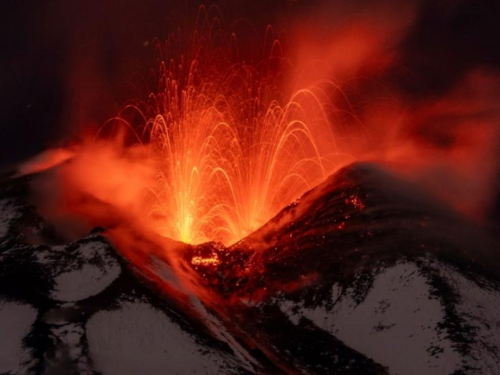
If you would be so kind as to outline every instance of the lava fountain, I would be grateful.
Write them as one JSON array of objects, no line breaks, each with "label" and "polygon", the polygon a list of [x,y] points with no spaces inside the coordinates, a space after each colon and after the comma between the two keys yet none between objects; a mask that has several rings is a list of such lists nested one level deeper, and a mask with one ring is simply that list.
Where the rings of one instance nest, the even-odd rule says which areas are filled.
[{"label": "lava fountain", "polygon": [[[456,207],[471,200],[468,189],[453,195],[441,180],[441,175],[456,186],[469,181],[479,181],[472,188],[479,197],[493,195],[476,186],[494,186],[494,182],[477,175],[478,166],[491,165],[484,174],[493,176],[495,142],[485,142],[486,138],[496,139],[498,132],[495,88],[499,78],[479,72],[459,83],[456,91],[427,102],[413,103],[382,85],[383,78],[398,66],[398,45],[413,22],[415,13],[412,7],[387,28],[381,26],[380,19],[389,16],[384,12],[351,20],[331,33],[305,21],[294,28],[290,40],[278,41],[271,26],[266,29],[259,57],[241,48],[234,27],[224,28],[217,7],[200,7],[192,36],[186,41],[181,32],[171,35],[163,42],[156,39],[153,68],[136,86],[140,98],[129,101],[116,116],[102,125],[97,134],[85,128],[86,141],[64,149],[52,150],[22,166],[18,173],[25,174],[45,169],[53,170],[51,178],[45,180],[42,203],[48,216],[66,232],[75,220],[79,236],[96,226],[112,228],[125,222],[170,239],[195,245],[211,241],[230,246],[261,227],[280,211],[343,166],[354,161],[375,160],[413,178]],[[461,141],[458,123],[474,117],[474,134],[482,135],[475,142]],[[425,127],[438,121],[454,123],[453,127],[438,137]],[[478,211],[483,202],[472,202],[463,212]],[[425,176],[434,176],[437,162],[444,165],[430,183]],[[480,158],[473,157],[477,149],[487,149]],[[437,137],[449,139],[446,147],[436,141]],[[470,113],[456,110],[470,107]],[[467,122],[459,128],[470,129]]]},{"label": "lava fountain", "polygon": [[[46,306],[39,313],[45,336],[51,315],[69,307],[53,296],[61,280],[67,280],[71,291],[95,278],[93,272],[83,272],[83,257],[102,278],[92,247],[102,245],[122,272],[97,294],[69,300],[74,311],[63,326],[83,329],[96,314],[96,305],[112,313],[150,302],[202,343],[209,336],[245,365],[243,373],[309,373],[382,374],[423,368],[450,373],[449,358],[456,362],[455,373],[483,366],[484,358],[497,364],[490,327],[498,326],[498,304],[489,305],[500,293],[497,256],[498,242],[477,223],[459,213],[481,213],[496,189],[498,162],[500,75],[473,72],[443,97],[419,101],[390,93],[381,83],[398,69],[397,46],[413,19],[387,9],[368,18],[348,20],[333,31],[320,27],[296,26],[303,34],[290,45],[275,38],[271,27],[267,27],[260,59],[241,49],[236,33],[226,28],[212,10],[201,7],[190,42],[185,43],[179,32],[155,43],[155,66],[137,89],[144,94],[128,102],[117,115],[74,146],[50,150],[18,168],[18,175],[32,174],[29,178],[15,179],[14,192],[23,195],[28,182],[40,199],[35,208],[22,206],[24,216],[17,218],[17,196],[5,188],[7,220],[4,263],[13,269],[0,275],[6,286],[20,284]],[[49,269],[62,259],[69,264],[60,275]],[[32,283],[25,283],[17,270],[35,273]],[[28,257],[18,264],[10,260],[14,253]],[[38,294],[31,293],[42,280],[48,285]],[[111,361],[128,363],[109,350]],[[156,360],[168,352],[159,344],[160,354],[148,357]],[[177,346],[176,335],[164,335]],[[158,328],[144,315],[153,332]],[[144,286],[155,293],[141,295]],[[128,321],[123,319],[123,330],[129,332]],[[324,67],[314,69],[317,58]],[[82,321],[72,320],[77,311]],[[366,160],[384,163],[383,168]],[[381,341],[388,344],[381,353]]]},{"label": "lava fountain", "polygon": [[[158,68],[153,75],[158,87],[145,101],[135,100],[126,105],[118,116],[103,126],[103,131],[110,126],[119,129],[111,138],[111,144],[124,144],[126,129],[131,129],[140,146],[147,150],[147,162],[154,166],[154,180],[146,187],[153,197],[146,214],[157,232],[166,237],[193,244],[216,240],[226,245],[234,243],[265,223],[281,209],[320,182],[340,163],[326,105],[328,100],[320,85],[287,92],[283,84],[287,71],[287,61],[283,56],[280,42],[276,40],[269,44],[266,58],[254,65],[239,60],[236,36],[222,31],[217,18],[209,22],[205,17],[201,30],[195,31],[189,53],[176,55],[176,37],[172,34],[164,45],[157,43]],[[266,39],[272,39],[272,29],[268,28]]]}]

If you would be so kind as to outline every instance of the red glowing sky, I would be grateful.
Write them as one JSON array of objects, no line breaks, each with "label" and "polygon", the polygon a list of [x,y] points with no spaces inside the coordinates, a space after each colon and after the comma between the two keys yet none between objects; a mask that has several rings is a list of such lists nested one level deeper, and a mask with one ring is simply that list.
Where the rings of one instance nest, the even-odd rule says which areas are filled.
[{"label": "red glowing sky", "polygon": [[[331,79],[340,85],[345,100],[334,99],[348,114],[341,118],[339,132],[353,157],[369,152],[396,160],[405,160],[419,170],[411,175],[436,190],[444,185],[453,187],[442,197],[452,202],[463,201],[461,209],[478,217],[495,216],[494,205],[498,172],[496,149],[496,96],[497,69],[500,61],[497,34],[498,4],[492,1],[422,2],[364,1],[355,6],[329,1],[300,2],[219,1],[227,28],[237,32],[242,60],[257,62],[261,57],[266,25],[273,24],[275,34],[282,42],[285,55],[301,73],[286,83],[298,89],[318,79]],[[4,35],[11,35],[3,62],[4,81],[2,85],[10,94],[1,104],[4,117],[2,162],[7,163],[42,148],[60,146],[64,139],[92,135],[99,126],[119,111],[126,99],[144,97],[156,88],[142,84],[136,73],[146,77],[149,69],[155,68],[152,38],[164,39],[171,30],[191,30],[198,5],[193,2],[176,3],[149,1],[107,2],[103,4],[70,4],[58,0],[49,5],[13,6],[5,16],[9,21],[2,24]],[[363,126],[352,127],[354,116]],[[189,31],[181,45],[187,48]]]}]

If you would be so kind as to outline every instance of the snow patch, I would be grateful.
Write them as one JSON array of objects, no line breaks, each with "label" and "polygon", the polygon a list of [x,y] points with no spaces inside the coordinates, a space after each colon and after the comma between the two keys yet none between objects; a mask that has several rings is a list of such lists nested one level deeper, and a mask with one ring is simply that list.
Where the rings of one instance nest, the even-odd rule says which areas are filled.
[{"label": "snow patch", "polygon": [[46,359],[45,366],[48,373],[53,373],[57,374],[62,373],[61,370],[67,370],[72,367],[76,368],[78,374],[95,374],[84,350],[85,332],[84,328],[79,324],[67,324],[62,326],[52,326],[49,335],[53,340],[54,344],[54,351],[52,356]]},{"label": "snow patch", "polygon": [[167,374],[224,374],[229,361],[221,355],[206,347],[196,343],[196,339],[184,331],[161,312],[144,303],[124,303],[120,310],[99,312],[90,318],[87,324],[87,335],[90,353],[97,370],[106,375],[132,375],[141,374],[146,375]]},{"label": "snow patch", "polygon": [[461,356],[453,350],[453,344],[439,324],[445,318],[445,312],[439,300],[431,297],[431,289],[427,279],[421,275],[417,266],[411,263],[402,263],[384,270],[376,276],[372,287],[365,299],[358,305],[353,297],[356,290],[347,289],[342,295],[338,286],[334,286],[332,291],[334,299],[340,297],[331,310],[324,307],[318,307],[313,309],[301,307],[294,311],[289,302],[281,306],[282,311],[295,320],[300,316],[308,318],[318,326],[341,340],[347,345],[383,365],[388,367],[391,374],[419,375],[424,373],[428,375],[451,374],[461,366]]},{"label": "snow patch", "polygon": [[11,200],[7,199],[0,199],[0,240],[8,234],[11,221],[20,217],[21,216],[18,208]]},{"label": "snow patch", "polygon": [[441,266],[438,271],[461,297],[455,307],[457,313],[467,326],[473,327],[472,336],[473,340],[470,346],[470,353],[467,357],[467,364],[472,368],[481,370],[477,373],[492,374],[500,374],[500,291],[494,286],[483,280],[484,285],[480,285],[461,274],[451,267],[447,266]]},{"label": "snow patch", "polygon": [[58,247],[52,247],[50,252],[45,251],[37,253],[37,260],[46,266],[52,264],[55,271],[54,281],[55,285],[51,295],[53,299],[60,301],[70,302],[82,300],[98,294],[108,287],[121,273],[121,268],[116,259],[108,254],[109,248],[108,244],[97,239],[98,240],[78,244],[76,251],[71,249],[72,243],[64,248]]},{"label": "snow patch", "polygon": [[54,279],[56,285],[51,294],[52,298],[59,301],[77,301],[85,299],[98,294],[111,284],[120,274],[120,268],[116,266],[104,271],[96,266],[86,264],[80,269],[62,273]]},{"label": "snow patch", "polygon": [[30,331],[32,325],[35,321],[37,316],[37,311],[30,305],[11,302],[0,301],[0,373],[5,374],[23,374],[27,373],[30,360],[29,352],[24,348],[23,341]]},{"label": "snow patch", "polygon": [[83,260],[90,261],[96,257],[104,259],[109,256],[107,254],[109,248],[108,244],[99,240],[91,242],[87,242],[79,247],[79,254]]}]

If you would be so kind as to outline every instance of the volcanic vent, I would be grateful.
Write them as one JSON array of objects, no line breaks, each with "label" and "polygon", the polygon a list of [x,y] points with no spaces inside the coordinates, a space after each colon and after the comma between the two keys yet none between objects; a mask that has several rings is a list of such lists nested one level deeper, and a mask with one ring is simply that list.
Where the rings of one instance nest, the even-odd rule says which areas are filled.
[{"label": "volcanic vent", "polygon": [[[366,16],[347,18],[332,32],[306,18],[292,24],[288,34],[266,27],[256,49],[241,43],[237,22],[226,27],[218,7],[199,8],[193,32],[187,37],[181,30],[154,44],[154,68],[137,82],[138,98],[128,101],[117,115],[95,130],[85,129],[78,142],[64,148],[52,149],[19,166],[0,186],[0,323],[12,328],[12,340],[4,342],[17,355],[0,363],[1,373],[215,373],[394,374],[499,373],[500,282],[495,254],[499,242],[482,225],[491,179],[493,144],[480,142],[498,136],[498,76],[479,70],[470,71],[446,94],[415,102],[388,85],[399,67],[398,48],[416,18],[416,3],[410,2],[395,17],[390,7],[370,7]],[[483,130],[467,136],[471,124]],[[475,169],[478,159],[484,167],[479,174]],[[444,124],[438,131],[431,124]]]}]

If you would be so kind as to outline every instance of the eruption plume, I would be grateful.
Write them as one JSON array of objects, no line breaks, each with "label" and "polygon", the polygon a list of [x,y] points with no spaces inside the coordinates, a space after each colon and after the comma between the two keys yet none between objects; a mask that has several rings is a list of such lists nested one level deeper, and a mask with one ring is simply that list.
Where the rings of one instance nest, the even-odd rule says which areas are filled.
[{"label": "eruption plume", "polygon": [[[318,84],[296,90],[289,89],[282,83],[288,73],[280,42],[272,38],[272,28],[268,29],[266,39],[272,40],[266,57],[257,63],[245,63],[239,58],[236,36],[222,30],[218,18],[210,19],[201,7],[199,24],[201,29],[194,32],[191,49],[185,54],[176,54],[178,39],[172,34],[163,46],[157,42],[158,68],[152,76],[158,87],[145,101],[135,100],[127,104],[116,118],[110,120],[101,129],[101,134],[107,134],[107,143],[92,140],[66,165],[61,167],[63,194],[67,196],[79,191],[123,211],[128,206],[135,207],[130,210],[150,223],[162,236],[193,244],[211,241],[232,244],[258,228],[289,203],[320,182],[345,160],[336,144],[335,135],[330,123],[332,108],[325,87]],[[63,205],[86,211],[74,198]],[[85,212],[86,219],[95,215]],[[127,163],[131,168],[125,173]]]},{"label": "eruption plume", "polygon": [[[24,174],[61,164],[44,184],[57,203],[50,210],[58,222],[78,222],[74,230],[84,223],[85,230],[97,225],[111,227],[125,221],[146,227],[164,237],[192,244],[214,241],[230,246],[262,226],[282,209],[345,164],[360,160],[375,160],[386,164],[428,188],[458,209],[475,217],[483,217],[494,193],[496,164],[494,151],[498,136],[496,93],[492,88],[497,80],[495,74],[470,73],[456,90],[437,99],[412,102],[383,83],[384,77],[398,69],[398,45],[409,30],[417,15],[417,1],[394,8],[394,4],[370,5],[360,16],[352,17],[353,9],[337,13],[338,28],[327,28],[325,19],[314,13],[293,23],[289,39],[281,42],[275,38],[273,28],[267,27],[260,58],[246,54],[232,28],[225,27],[217,7],[199,8],[195,30],[187,43],[180,33],[170,34],[165,42],[155,41],[155,68],[140,82],[149,94],[142,99],[131,100],[94,135],[78,146],[48,153],[42,159],[25,164],[18,172]],[[466,143],[463,133],[472,124],[479,128]],[[428,121],[442,122],[438,137]],[[394,20],[389,26],[382,23],[386,19]],[[437,143],[438,138],[452,141]],[[452,188],[441,191],[449,183]]]},{"label": "eruption plume", "polygon": [[[75,34],[87,42],[71,43],[71,64],[63,116],[76,135],[68,146],[52,148],[19,166],[16,174],[0,186],[0,249],[5,271],[0,273],[9,302],[13,290],[25,304],[41,305],[32,333],[22,342],[45,346],[50,340],[56,348],[38,355],[50,365],[61,357],[56,349],[72,342],[77,329],[83,349],[77,352],[67,345],[78,369],[84,354],[101,373],[99,360],[124,369],[133,362],[140,368],[188,368],[210,373],[208,365],[187,363],[202,356],[215,365],[213,373],[339,373],[345,374],[426,373],[464,373],[471,369],[497,369],[499,316],[498,239],[489,233],[499,188],[500,76],[496,68],[464,63],[429,90],[407,62],[416,56],[436,67],[446,64],[417,51],[428,33],[421,30],[433,1],[285,1],[291,10],[279,18],[256,32],[253,23],[240,19],[226,25],[218,6],[200,7],[192,27],[180,28],[162,40],[140,33],[132,45],[154,57],[149,73],[133,75],[113,107],[116,82],[135,60],[117,56],[129,40],[118,32],[105,43],[77,26]],[[144,5],[131,0],[132,9],[111,0],[85,10],[101,9],[97,18],[108,26],[108,11],[120,25],[137,16],[134,33],[145,22],[132,11]],[[229,1],[241,12],[262,17],[262,3],[249,0],[245,3]],[[160,327],[165,330],[139,352],[136,347]],[[192,7],[186,1],[168,13],[176,18]],[[194,344],[177,348],[176,331]],[[229,367],[210,354],[213,348],[227,356]],[[101,64],[110,54],[118,71]],[[98,114],[109,110],[116,115],[104,122]],[[90,295],[78,291],[89,282],[89,287]],[[133,367],[114,372],[141,372]],[[133,46],[122,55],[136,55]]]}]

